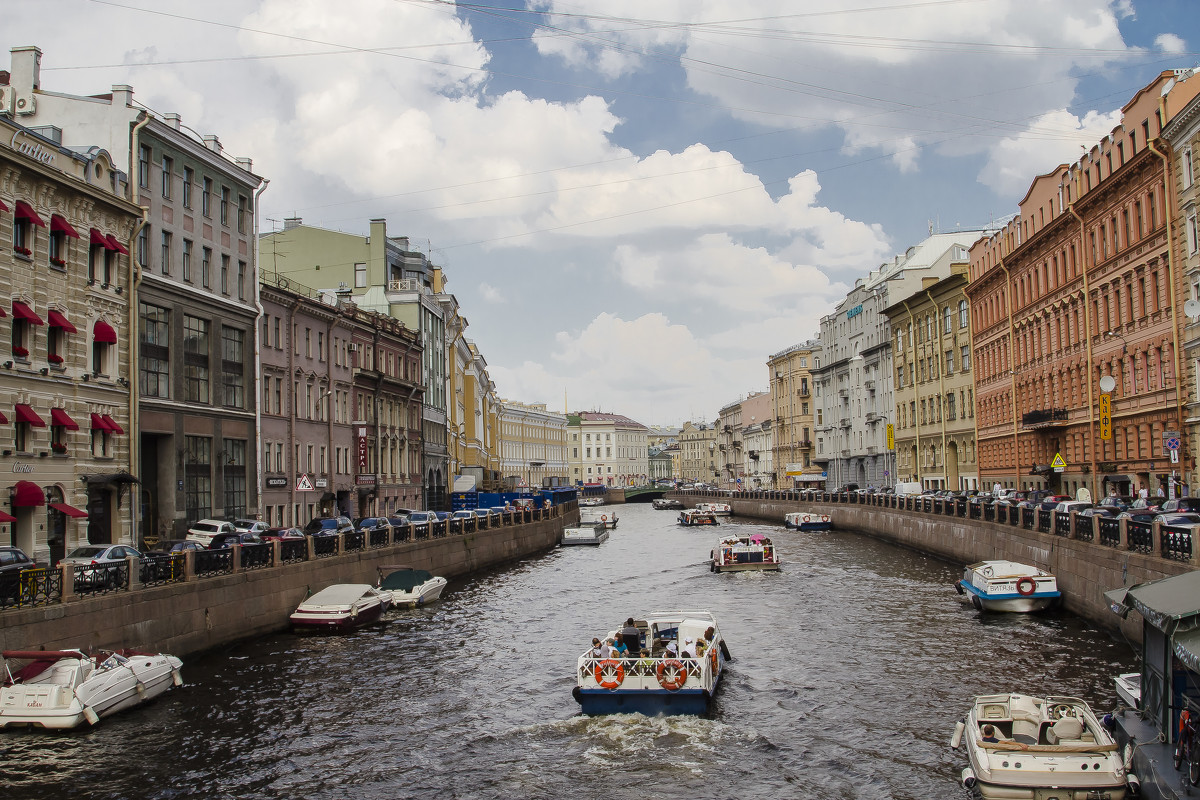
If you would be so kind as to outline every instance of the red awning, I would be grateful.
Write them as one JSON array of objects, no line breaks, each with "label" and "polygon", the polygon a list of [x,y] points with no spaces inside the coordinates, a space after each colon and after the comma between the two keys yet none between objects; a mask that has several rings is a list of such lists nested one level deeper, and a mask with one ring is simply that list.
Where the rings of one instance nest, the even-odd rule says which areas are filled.
[{"label": "red awning", "polygon": [[1,200],[0,201],[0,211],[8,212],[9,210],[8,206]]},{"label": "red awning", "polygon": [[106,237],[111,249],[116,251],[124,255],[129,255],[129,251],[124,247],[116,237],[109,233]]},{"label": "red awning", "polygon": [[2,309],[4,308],[0,308],[0,318],[5,318],[7,317],[7,313]]},{"label": "red awning", "polygon": [[45,427],[45,422],[28,404],[15,404],[16,420],[20,423],[25,423],[38,428]]},{"label": "red awning", "polygon": [[104,234],[95,228],[90,228],[90,241],[91,245],[97,245],[109,250],[113,249],[105,234]]},{"label": "red awning", "polygon": [[[7,523],[11,523],[16,522],[16,518],[6,512],[0,511],[0,524]],[[0,207],[4,204],[0,203]]]},{"label": "red awning", "polygon": [[14,508],[21,507],[39,507],[45,505],[45,498],[41,488],[36,484],[29,481],[19,481],[13,486],[12,505]]},{"label": "red awning", "polygon": [[106,322],[102,319],[96,321],[93,330],[93,336],[95,341],[101,343],[115,344],[117,341],[115,330]]},{"label": "red awning", "polygon": [[65,514],[73,518],[88,518],[88,513],[64,503],[49,503],[47,507]]},{"label": "red awning", "polygon": [[54,309],[49,309],[47,313],[47,317],[50,327],[57,327],[69,333],[76,333],[77,329],[62,313]]},{"label": "red awning", "polygon": [[0,424],[6,425],[10,423],[6,415],[0,410]]},{"label": "red awning", "polygon": [[103,416],[97,413],[91,413],[91,428],[94,430],[98,430],[106,432],[110,432],[108,425]]},{"label": "red awning", "polygon": [[67,413],[64,409],[56,408],[51,408],[52,425],[59,426],[72,430],[78,430],[79,426]]},{"label": "red awning", "polygon": [[45,223],[26,201],[17,200],[14,215],[16,219],[25,219],[33,224],[41,227],[45,227]]},{"label": "red awning", "polygon": [[23,320],[31,324],[40,326],[44,324],[41,318],[23,302],[15,300],[12,302],[13,318]]},{"label": "red awning", "polygon": [[102,415],[102,418],[107,427],[110,431],[119,435],[123,435],[125,433],[122,427],[109,415]]},{"label": "red awning", "polygon": [[52,232],[60,232],[70,237],[76,238],[80,238],[79,233],[61,216],[56,214],[52,216],[50,228]]}]

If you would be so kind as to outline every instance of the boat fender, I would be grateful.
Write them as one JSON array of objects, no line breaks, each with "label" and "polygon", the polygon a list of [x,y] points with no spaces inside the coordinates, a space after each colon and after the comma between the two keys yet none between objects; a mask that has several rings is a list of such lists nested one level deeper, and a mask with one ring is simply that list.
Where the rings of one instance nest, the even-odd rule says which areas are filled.
[{"label": "boat fender", "polygon": [[961,720],[956,723],[950,744],[951,744],[952,749],[956,749],[960,746],[963,734],[965,730],[965,722]]},{"label": "boat fender", "polygon": [[183,683],[179,669],[173,669],[171,674],[173,683],[176,687],[182,686]]},{"label": "boat fender", "polygon": [[969,790],[973,788],[977,782],[976,774],[969,768],[965,768],[962,773],[961,778],[963,786]]},{"label": "boat fender", "polygon": [[955,582],[955,589],[959,595],[964,595],[964,590],[960,582]]},{"label": "boat fender", "polygon": [[727,662],[731,662],[734,660],[730,653],[728,648],[723,638],[720,643],[720,647],[721,653],[724,658]]},{"label": "boat fender", "polygon": [[135,686],[136,691],[139,696],[144,696],[146,689],[144,683],[138,680]]},{"label": "boat fender", "polygon": [[1140,781],[1137,775],[1131,771],[1126,776],[1126,784],[1131,795],[1136,796],[1140,795]]},{"label": "boat fender", "polygon": [[90,725],[96,725],[100,719],[96,712],[89,706],[83,706],[83,715]]},{"label": "boat fender", "polygon": [[572,695],[574,699],[578,702],[582,702],[581,698],[582,694],[581,687],[577,686],[572,689]]},{"label": "boat fender", "polygon": [[596,664],[593,673],[594,679],[601,688],[613,690],[620,686],[625,676],[624,665],[617,659],[605,659]]},{"label": "boat fender", "polygon": [[358,606],[352,606],[350,613],[351,619],[356,619],[358,615]]},{"label": "boat fender", "polygon": [[1123,754],[1123,765],[1125,770],[1132,776],[1133,763],[1134,759],[1135,747],[1133,741],[1131,741],[1126,744]]},{"label": "boat fender", "polygon": [[1023,596],[1028,596],[1033,594],[1036,588],[1036,583],[1031,577],[1022,577],[1017,580],[1016,585],[1016,589],[1019,594]]}]

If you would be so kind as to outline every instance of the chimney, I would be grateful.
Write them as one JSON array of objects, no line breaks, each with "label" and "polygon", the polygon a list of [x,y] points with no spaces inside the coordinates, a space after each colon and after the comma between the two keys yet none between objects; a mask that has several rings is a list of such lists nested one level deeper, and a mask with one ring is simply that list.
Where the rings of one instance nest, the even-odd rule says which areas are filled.
[{"label": "chimney", "polygon": [[287,231],[302,226],[302,218],[298,217],[289,217],[284,219],[284,230]]},{"label": "chimney", "polygon": [[132,107],[133,88],[128,85],[112,85],[112,96],[111,105],[115,107],[125,108]]},{"label": "chimney", "polygon": [[218,154],[222,152],[222,147],[217,136],[215,135],[203,135],[203,141],[206,148]]},{"label": "chimney", "polygon": [[181,116],[177,113],[168,113],[164,115],[164,121],[171,127],[176,130],[181,130]]},{"label": "chimney", "polygon": [[248,172],[252,172],[252,159],[244,157],[238,157],[234,161],[239,167]]},{"label": "chimney", "polygon": [[36,46],[13,47],[10,52],[11,56],[11,85],[20,92],[40,90],[40,60],[43,52]]}]

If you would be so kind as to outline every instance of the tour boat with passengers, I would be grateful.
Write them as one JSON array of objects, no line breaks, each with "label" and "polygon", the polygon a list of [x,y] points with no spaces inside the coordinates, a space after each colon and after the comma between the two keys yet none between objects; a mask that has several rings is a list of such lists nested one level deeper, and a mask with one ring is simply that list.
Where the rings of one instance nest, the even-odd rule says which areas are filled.
[{"label": "tour boat with passengers", "polygon": [[585,525],[598,524],[609,530],[613,530],[617,527],[618,517],[614,510],[610,509],[584,508],[580,508],[580,522]]},{"label": "tour boat with passengers", "polygon": [[721,517],[727,517],[732,516],[732,508],[730,504],[725,503],[703,502],[697,504],[696,507],[698,510],[710,512],[716,516]]},{"label": "tour boat with passengers", "polygon": [[832,529],[831,517],[827,514],[820,514],[809,512],[792,512],[785,514],[784,520],[785,528],[807,531],[819,531]]},{"label": "tour boat with passengers", "polygon": [[710,570],[716,572],[762,570],[778,570],[782,567],[779,555],[770,538],[760,534],[723,536],[710,553],[711,562]]},{"label": "tour boat with passengers", "polygon": [[960,595],[970,598],[971,602],[977,609],[987,611],[1030,612],[1042,610],[1059,601],[1061,597],[1054,576],[1036,567],[1006,560],[988,560],[964,567],[964,577],[956,583],[956,589]]},{"label": "tour boat with passengers", "polygon": [[439,599],[448,582],[446,578],[434,575],[426,570],[415,569],[406,565],[392,565],[377,567],[380,576],[379,591],[390,593],[390,608],[411,608],[433,602]]},{"label": "tour boat with passengers", "polygon": [[[169,655],[128,650],[103,652],[93,657],[79,650],[45,651],[12,651],[0,652],[4,660],[3,687],[0,691],[0,728],[27,727],[50,729],[72,729],[85,722],[94,725],[102,718],[153,699],[171,688],[182,684],[180,659]],[[14,669],[15,663],[24,665]]]},{"label": "tour boat with passengers", "polygon": [[709,709],[726,664],[731,658],[713,615],[706,611],[660,611],[627,621],[626,626],[609,632],[602,642],[609,643],[623,642],[626,648],[625,655],[618,655],[616,649],[604,658],[603,644],[589,649],[578,657],[573,695],[585,714],[631,713],[676,715],[704,713]]},{"label": "tour boat with passengers", "polygon": [[1137,784],[1111,733],[1083,700],[1067,697],[1038,698],[1014,693],[977,696],[967,717],[956,724],[950,743],[954,749],[965,746],[970,766],[962,771],[962,785],[986,800],[1097,800],[1122,800]]},{"label": "tour boat with passengers", "polygon": [[391,605],[391,593],[367,584],[334,584],[317,592],[299,604],[296,610],[289,617],[293,631],[344,631],[377,621]]},{"label": "tour boat with passengers", "polygon": [[586,524],[581,523],[576,526],[569,526],[564,528],[560,539],[560,545],[564,546],[573,545],[599,545],[608,540],[610,534],[603,524],[599,523]]},{"label": "tour boat with passengers", "polygon": [[711,512],[694,509],[684,509],[680,514],[678,520],[679,524],[685,526],[720,525],[715,515]]}]

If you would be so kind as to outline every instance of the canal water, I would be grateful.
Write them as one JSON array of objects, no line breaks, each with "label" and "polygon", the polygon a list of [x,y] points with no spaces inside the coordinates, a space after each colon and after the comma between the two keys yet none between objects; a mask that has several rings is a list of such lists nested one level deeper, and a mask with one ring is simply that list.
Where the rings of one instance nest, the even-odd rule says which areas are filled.
[{"label": "canal water", "polygon": [[[564,548],[465,580],[453,580],[442,602],[429,608],[393,612],[379,625],[345,636],[275,635],[191,660],[184,665],[185,685],[144,708],[106,719],[93,729],[64,735],[0,732],[0,797],[99,800],[118,798],[274,798],[300,800],[395,798],[829,798],[896,799],[966,798],[957,781],[966,757],[948,747],[952,729],[975,695],[1008,690],[1081,696],[1102,712],[1116,705],[1111,676],[1135,667],[1131,648],[1073,616],[986,615],[960,603],[952,585],[962,568],[849,531],[806,533],[735,517],[719,529],[679,527],[675,513],[629,504],[610,508],[621,520],[609,541],[599,547]],[[571,695],[576,658],[596,636],[643,612],[677,608],[709,610],[716,616],[733,656],[711,715],[705,718],[581,717]],[[713,574],[705,562],[717,534],[749,529],[772,536],[785,561],[781,573]]]}]

